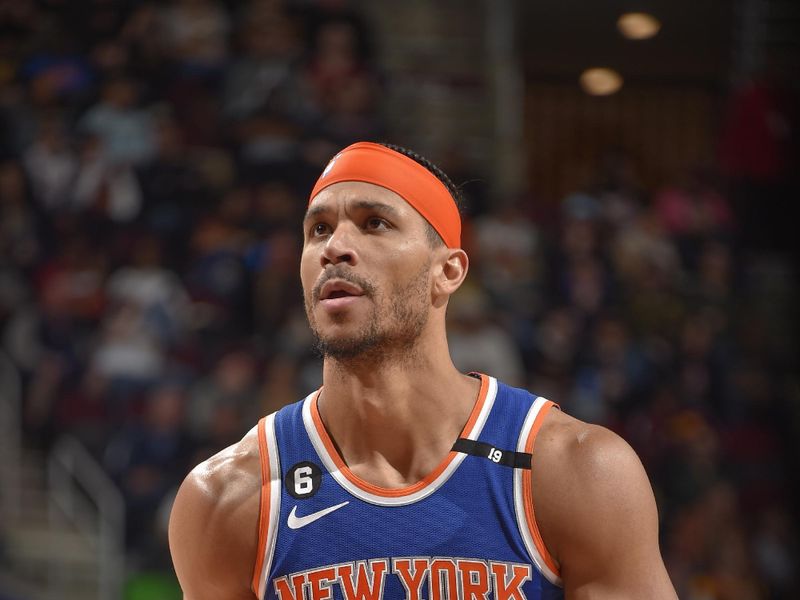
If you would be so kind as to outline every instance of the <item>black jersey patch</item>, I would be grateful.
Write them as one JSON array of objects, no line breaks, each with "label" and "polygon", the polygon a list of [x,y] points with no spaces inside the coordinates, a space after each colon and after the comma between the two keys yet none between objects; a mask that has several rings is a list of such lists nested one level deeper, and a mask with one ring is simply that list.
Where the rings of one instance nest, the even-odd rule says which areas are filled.
[{"label": "black jersey patch", "polygon": [[312,497],[319,491],[322,480],[322,469],[317,465],[308,461],[304,461],[296,464],[288,470],[284,479],[285,486],[288,493],[295,498],[300,499],[306,499]]},{"label": "black jersey patch", "polygon": [[453,451],[459,452],[488,459],[497,464],[512,468],[531,469],[532,454],[527,453],[501,449],[495,447],[487,443],[463,438],[459,438],[452,447]]}]

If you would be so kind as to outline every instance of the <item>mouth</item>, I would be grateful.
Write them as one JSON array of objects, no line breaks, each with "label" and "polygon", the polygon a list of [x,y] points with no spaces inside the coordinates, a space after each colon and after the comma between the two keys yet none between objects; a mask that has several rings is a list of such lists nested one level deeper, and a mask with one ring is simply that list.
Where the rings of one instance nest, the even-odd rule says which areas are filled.
[{"label": "mouth", "polygon": [[341,304],[341,302],[335,302],[347,299],[354,299],[364,295],[363,289],[357,285],[342,279],[333,279],[326,282],[320,290],[319,299],[323,304]]}]

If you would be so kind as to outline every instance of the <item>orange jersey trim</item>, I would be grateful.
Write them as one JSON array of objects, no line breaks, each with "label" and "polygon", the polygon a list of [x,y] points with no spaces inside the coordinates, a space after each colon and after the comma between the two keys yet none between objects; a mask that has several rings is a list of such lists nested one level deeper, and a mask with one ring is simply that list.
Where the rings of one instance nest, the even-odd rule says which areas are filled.
[{"label": "orange jersey trim", "polygon": [[[546,547],[540,532],[535,516],[532,492],[532,469],[525,469],[522,474],[523,496],[526,521],[538,551],[547,566],[556,576],[560,577],[560,568]],[[525,452],[532,454],[536,437],[547,414],[553,406],[557,406],[551,401],[547,401],[536,416],[526,439]]]},{"label": "orange jersey trim", "polygon": [[258,597],[260,580],[264,563],[268,535],[270,510],[270,477],[269,452],[266,437],[265,418],[260,418],[258,425],[258,444],[261,469],[261,486],[258,528],[258,547],[252,582],[252,589]]},{"label": "orange jersey trim", "polygon": [[[310,405],[311,413],[315,428],[325,447],[326,451],[340,471],[350,483],[363,490],[375,495],[388,498],[396,498],[410,495],[420,491],[435,481],[444,471],[457,455],[457,452],[451,451],[438,467],[417,483],[403,488],[384,488],[365,481],[352,472],[341,457],[326,430],[319,413],[318,402],[321,389],[313,399]],[[477,402],[473,408],[469,418],[463,429],[460,437],[467,437],[474,426],[484,405],[489,387],[489,378],[481,373],[481,384]]]}]

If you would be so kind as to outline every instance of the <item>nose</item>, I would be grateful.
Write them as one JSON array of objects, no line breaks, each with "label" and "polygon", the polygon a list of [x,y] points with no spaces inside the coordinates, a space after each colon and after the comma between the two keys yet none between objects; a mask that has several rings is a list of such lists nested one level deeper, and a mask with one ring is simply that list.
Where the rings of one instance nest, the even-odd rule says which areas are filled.
[{"label": "nose", "polygon": [[355,248],[354,239],[355,234],[347,223],[340,223],[331,234],[326,242],[321,255],[321,263],[323,267],[332,264],[334,265],[344,263],[354,266],[358,261],[358,256]]}]

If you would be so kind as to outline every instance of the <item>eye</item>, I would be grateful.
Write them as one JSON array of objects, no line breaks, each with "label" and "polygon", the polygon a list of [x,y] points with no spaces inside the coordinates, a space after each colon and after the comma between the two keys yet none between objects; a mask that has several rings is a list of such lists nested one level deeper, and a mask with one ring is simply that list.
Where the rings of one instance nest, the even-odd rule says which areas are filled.
[{"label": "eye", "polygon": [[385,230],[389,228],[388,222],[381,218],[377,217],[371,217],[366,220],[365,228],[369,230]]},{"label": "eye", "polygon": [[310,230],[311,237],[317,237],[325,235],[330,232],[330,227],[327,223],[320,222],[313,225]]}]

